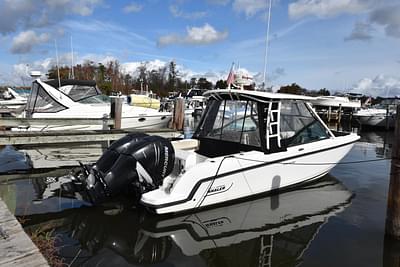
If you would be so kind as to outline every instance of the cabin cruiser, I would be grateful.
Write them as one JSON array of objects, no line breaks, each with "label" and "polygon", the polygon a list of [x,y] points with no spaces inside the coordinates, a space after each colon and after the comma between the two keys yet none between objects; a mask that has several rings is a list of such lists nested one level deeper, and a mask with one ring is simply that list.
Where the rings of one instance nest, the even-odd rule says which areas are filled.
[{"label": "cabin cruiser", "polygon": [[357,109],[361,108],[361,101],[358,99],[350,99],[349,97],[345,96],[319,96],[312,99],[311,102],[314,106],[319,106],[327,108],[329,107],[333,107],[338,108],[338,107],[345,108]]},{"label": "cabin cruiser", "polygon": [[196,130],[191,139],[172,142],[157,136],[148,136],[142,133],[132,133],[113,143],[93,166],[82,166],[82,172],[74,176],[72,184],[68,189],[82,194],[83,198],[96,205],[122,194],[128,190],[138,198],[140,204],[157,214],[173,213],[199,209],[223,203],[267,193],[273,193],[313,181],[325,175],[347,154],[359,137],[353,133],[333,132],[323,122],[311,107],[308,97],[296,95],[267,93],[266,92],[224,89],[208,91],[205,95],[208,99],[208,105]]},{"label": "cabin cruiser", "polygon": [[[31,118],[41,118],[62,120],[66,118],[87,119],[93,119],[110,118],[110,97],[101,94],[94,81],[64,80],[58,80],[42,81],[38,79],[33,82],[26,110],[26,117]],[[121,129],[128,129],[166,128],[171,117],[171,113],[167,112],[162,112],[149,108],[131,106],[127,104],[123,104],[122,110]],[[44,124],[45,122],[39,120],[38,125],[32,125],[27,130],[37,130],[41,131],[56,130],[100,130],[105,127],[102,125],[87,125],[83,120],[82,124],[74,125],[58,125]]]},{"label": "cabin cruiser", "polygon": [[376,127],[385,127],[394,128],[396,119],[396,109],[388,109],[384,106],[380,105],[376,105],[378,106],[365,108],[359,110],[353,114],[354,118],[363,126]]}]

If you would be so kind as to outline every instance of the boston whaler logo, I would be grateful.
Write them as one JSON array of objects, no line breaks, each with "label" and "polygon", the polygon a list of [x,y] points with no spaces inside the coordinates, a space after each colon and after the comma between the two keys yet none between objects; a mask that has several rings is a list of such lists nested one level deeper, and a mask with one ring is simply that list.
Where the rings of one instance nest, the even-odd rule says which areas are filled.
[{"label": "boston whaler logo", "polygon": [[226,217],[220,217],[222,218],[218,218],[202,222],[205,227],[208,228],[220,227],[226,224],[230,224],[232,222]]},{"label": "boston whaler logo", "polygon": [[225,185],[221,185],[214,187],[210,188],[208,192],[211,193],[218,192],[224,190],[226,188]]},{"label": "boston whaler logo", "polygon": [[231,184],[228,188],[225,184],[215,186],[210,188],[207,193],[207,195],[211,195],[224,192],[228,191],[231,188],[233,184],[232,182]]}]

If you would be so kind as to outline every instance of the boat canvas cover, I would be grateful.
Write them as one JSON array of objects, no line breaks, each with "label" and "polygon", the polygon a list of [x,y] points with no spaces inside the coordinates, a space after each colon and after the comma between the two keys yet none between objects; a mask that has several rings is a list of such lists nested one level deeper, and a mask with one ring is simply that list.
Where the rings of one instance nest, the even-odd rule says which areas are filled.
[{"label": "boat canvas cover", "polygon": [[74,101],[77,102],[87,98],[101,94],[100,90],[97,87],[95,81],[75,80],[60,80],[60,82],[57,80],[48,80],[50,81],[45,81],[45,83],[57,89],[69,97]]},{"label": "boat canvas cover", "polygon": [[66,107],[62,105],[52,98],[42,86],[36,81],[32,83],[31,93],[28,100],[26,108],[27,114],[29,116],[37,112],[42,112],[46,113],[51,112],[58,112],[62,110],[66,109]]}]

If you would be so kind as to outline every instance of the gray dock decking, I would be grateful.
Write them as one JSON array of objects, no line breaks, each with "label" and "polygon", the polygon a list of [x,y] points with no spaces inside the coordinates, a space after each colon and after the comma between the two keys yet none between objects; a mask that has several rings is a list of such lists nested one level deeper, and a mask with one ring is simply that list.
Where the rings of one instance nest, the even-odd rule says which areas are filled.
[{"label": "gray dock decking", "polygon": [[30,267],[43,266],[49,266],[46,260],[32,241],[24,231],[21,225],[8,209],[4,202],[0,199],[0,266],[5,267],[32,266]]}]

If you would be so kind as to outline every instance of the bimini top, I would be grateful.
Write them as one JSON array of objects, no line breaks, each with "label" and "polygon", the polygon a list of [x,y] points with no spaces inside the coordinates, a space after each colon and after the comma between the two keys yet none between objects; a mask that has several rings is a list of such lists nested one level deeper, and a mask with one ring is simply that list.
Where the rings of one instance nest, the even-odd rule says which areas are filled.
[{"label": "bimini top", "polygon": [[309,101],[313,99],[312,97],[301,95],[274,93],[259,91],[246,90],[228,89],[218,89],[216,90],[210,90],[202,94],[206,97],[212,97],[218,100],[223,99],[229,99],[233,100],[238,99],[250,99],[255,101],[272,100],[277,100],[281,99],[290,100],[300,100]]}]

